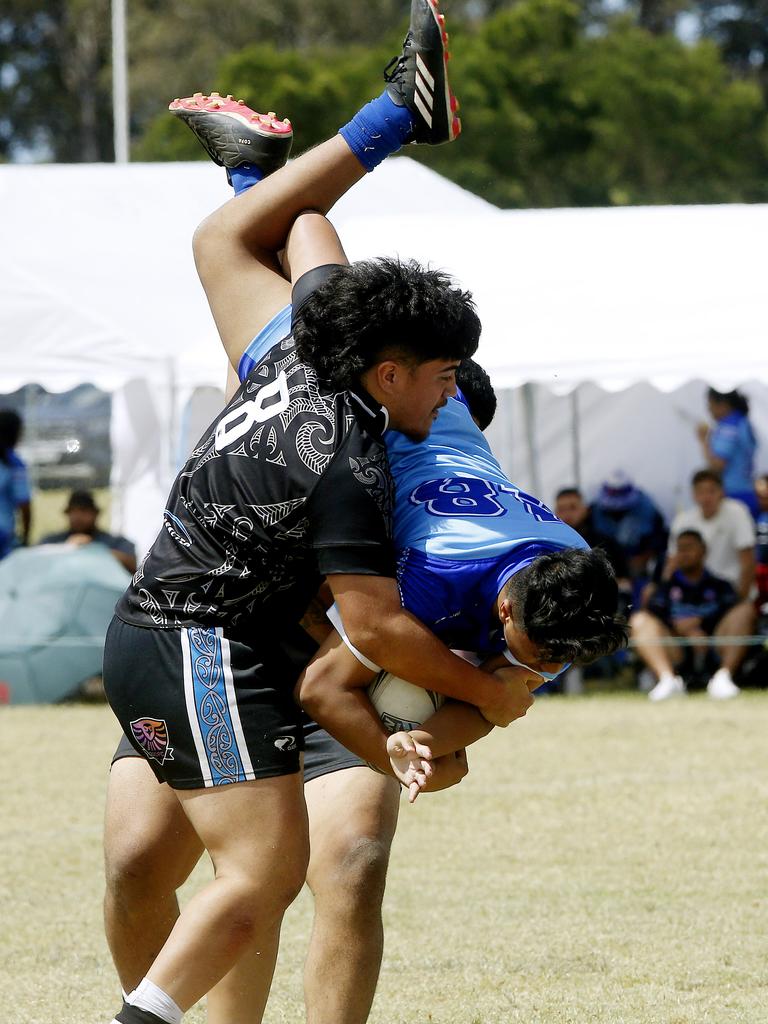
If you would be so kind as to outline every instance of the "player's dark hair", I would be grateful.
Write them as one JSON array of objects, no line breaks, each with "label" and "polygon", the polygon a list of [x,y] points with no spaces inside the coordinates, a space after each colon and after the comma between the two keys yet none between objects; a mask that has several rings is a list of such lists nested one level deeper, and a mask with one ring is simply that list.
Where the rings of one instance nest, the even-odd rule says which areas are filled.
[{"label": "player's dark hair", "polygon": [[626,621],[618,612],[619,593],[615,575],[605,552],[600,549],[567,548],[557,552],[540,556],[511,578],[507,591],[516,625],[537,645],[544,660],[584,664],[611,653],[626,645],[628,633]]},{"label": "player's dark hair", "polygon": [[706,550],[706,542],[702,534],[698,531],[694,529],[686,529],[677,534],[676,540],[679,540],[684,537],[689,537],[694,538]]},{"label": "player's dark hair", "polygon": [[8,409],[0,409],[0,461],[7,463],[9,460],[11,451],[16,447],[21,436],[22,426],[22,419],[14,410]]},{"label": "player's dark hair", "polygon": [[354,386],[365,372],[387,355],[411,360],[416,364],[440,358],[462,360],[472,355],[477,348],[481,327],[470,293],[455,286],[448,275],[440,271],[425,269],[413,260],[406,261],[390,258],[378,258],[340,267],[310,294],[294,314],[293,333],[301,360],[313,367],[321,378],[342,389]]},{"label": "player's dark hair", "polygon": [[699,483],[707,481],[712,482],[722,488],[723,484],[722,477],[720,473],[713,469],[707,468],[703,468],[694,473],[691,479],[691,486],[696,487]]},{"label": "player's dark hair", "polygon": [[462,363],[456,374],[456,381],[467,402],[471,414],[482,432],[488,427],[494,418],[497,407],[497,397],[489,376],[482,366],[472,359],[467,357]]}]

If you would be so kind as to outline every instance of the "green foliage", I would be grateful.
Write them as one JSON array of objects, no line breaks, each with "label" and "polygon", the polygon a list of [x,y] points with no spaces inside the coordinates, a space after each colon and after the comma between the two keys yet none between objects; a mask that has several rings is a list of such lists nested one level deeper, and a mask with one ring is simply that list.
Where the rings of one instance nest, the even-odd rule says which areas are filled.
[{"label": "green foliage", "polygon": [[[758,74],[748,62],[768,46],[760,16],[768,0],[695,0],[705,29],[723,40],[732,68],[712,41],[687,45],[663,28],[690,0],[632,0],[623,18],[607,15],[604,0],[445,0],[452,36],[451,80],[460,99],[464,134],[455,146],[409,148],[410,155],[501,206],[597,205],[635,203],[756,201],[768,199],[768,116]],[[400,49],[407,7],[403,0],[374,0],[363,6],[340,0],[260,0],[259,4],[234,0],[215,10],[198,0],[133,0],[128,4],[133,160],[207,159],[191,133],[165,110],[168,100],[200,90],[237,94],[261,110],[274,110],[295,123],[295,154],[330,135],[381,87],[381,68]],[[109,0],[51,0],[43,10],[30,10],[27,0],[6,0],[0,20],[0,160],[31,149],[60,160],[111,159]]]},{"label": "green foliage", "polygon": [[13,157],[20,152],[48,154],[61,161],[112,159],[111,95],[107,59],[109,47],[109,0],[52,0],[44,5],[31,5],[25,0],[4,0],[0,14],[0,155]]}]

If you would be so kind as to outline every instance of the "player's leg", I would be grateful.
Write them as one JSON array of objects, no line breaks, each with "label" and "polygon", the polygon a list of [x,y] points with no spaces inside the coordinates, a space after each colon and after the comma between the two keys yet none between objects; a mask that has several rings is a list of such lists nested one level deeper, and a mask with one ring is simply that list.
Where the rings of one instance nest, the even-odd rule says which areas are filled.
[{"label": "player's leg", "polygon": [[[340,134],[264,178],[257,188],[251,188],[208,217],[196,232],[194,247],[198,270],[231,362],[237,362],[231,351],[241,350],[274,312],[288,301],[287,285],[264,274],[277,271],[275,254],[284,247],[291,227],[300,212],[309,209],[324,213],[362,176],[408,141],[436,144],[454,139],[460,128],[447,78],[447,36],[435,0],[412,0],[411,25],[402,53],[387,76],[387,89],[340,129]],[[272,131],[270,116],[247,112],[254,120],[236,121],[242,114],[227,109],[232,100],[199,95],[172,105],[200,136],[205,120],[228,118],[237,123],[238,133],[254,130],[260,146],[264,131]],[[265,305],[273,310],[265,317]]]},{"label": "player's leg", "polygon": [[199,858],[203,848],[171,788],[159,784],[147,762],[131,749],[131,754],[114,761],[109,781],[105,817],[105,886],[104,913],[106,935],[123,991],[131,992],[146,974],[171,932],[179,913],[176,890],[186,879]]},{"label": "player's leg", "polygon": [[209,852],[214,865],[214,880],[196,894],[184,908],[170,936],[146,977],[184,1011],[215,986],[247,950],[262,951],[265,956],[274,956],[283,914],[303,886],[308,858],[308,839],[300,773],[210,789],[176,791],[187,816]]},{"label": "player's leg", "polygon": [[675,674],[674,667],[679,659],[679,652],[676,648],[660,644],[659,641],[667,639],[671,636],[670,631],[662,621],[645,610],[634,613],[630,618],[631,635],[634,645],[643,661],[657,675],[657,683],[649,693],[649,699],[656,701],[684,693],[685,685],[682,679]]},{"label": "player's leg", "polygon": [[[315,723],[305,723],[305,798],[308,806],[311,854],[307,878],[315,899],[314,925],[305,970],[305,989],[308,1023],[316,1024],[362,1024],[367,1018],[378,977],[383,943],[381,905],[391,842],[395,830],[399,803],[398,786],[395,781],[376,774]],[[208,1024],[260,1024],[272,975],[261,953],[251,950],[208,996]]]},{"label": "player's leg", "polygon": [[[719,648],[721,666],[708,682],[707,689],[709,696],[715,699],[727,699],[737,696],[741,691],[733,680],[733,675],[738,668],[746,653],[746,646],[738,643],[724,643]],[[752,635],[755,627],[756,615],[754,605],[748,601],[743,601],[733,607],[721,618],[714,630],[714,635],[718,637],[742,637]]]},{"label": "player's leg", "polygon": [[245,950],[252,947],[273,955],[282,915],[303,884],[308,860],[308,837],[299,761],[299,724],[291,692],[293,678],[280,650],[258,649],[225,636],[220,628],[142,630],[115,619],[110,627],[104,661],[105,692],[123,728],[148,759],[156,775],[170,783],[192,827],[211,856],[215,878],[186,904],[159,954],[116,1018],[122,1024],[141,1024],[156,1017],[171,1024],[225,975]]},{"label": "player's leg", "polygon": [[399,784],[393,779],[379,775],[366,767],[354,767],[326,774],[305,784],[310,823],[310,862],[307,877],[315,902],[314,923],[305,967],[304,984],[308,1024],[363,1024],[368,1018],[378,979],[383,949],[383,928],[381,912],[391,843],[396,827],[399,802]]}]

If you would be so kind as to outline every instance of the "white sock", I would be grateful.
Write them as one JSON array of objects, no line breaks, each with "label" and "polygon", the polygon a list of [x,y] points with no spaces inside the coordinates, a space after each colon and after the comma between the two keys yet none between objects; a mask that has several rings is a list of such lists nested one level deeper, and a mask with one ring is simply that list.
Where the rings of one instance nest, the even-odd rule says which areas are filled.
[{"label": "white sock", "polygon": [[127,997],[126,1002],[129,1004],[153,1013],[169,1024],[181,1024],[183,1013],[173,999],[147,978],[144,978],[136,989]]}]

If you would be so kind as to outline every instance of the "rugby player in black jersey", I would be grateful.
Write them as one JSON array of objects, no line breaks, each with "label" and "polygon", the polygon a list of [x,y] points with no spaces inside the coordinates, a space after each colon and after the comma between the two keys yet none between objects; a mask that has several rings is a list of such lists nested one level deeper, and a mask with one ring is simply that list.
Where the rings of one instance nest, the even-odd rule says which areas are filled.
[{"label": "rugby player in black jersey", "polygon": [[[387,423],[414,438],[426,437],[438,409],[454,391],[457,366],[476,349],[479,326],[470,299],[440,274],[389,261],[327,270],[344,261],[337,239],[321,215],[362,175],[405,142],[445,143],[459,133],[445,71],[445,34],[433,0],[413,0],[411,30],[386,92],[362,111],[332,139],[267,178],[260,187],[234,199],[200,226],[195,241],[195,258],[225,347],[231,356],[291,300],[290,286],[278,270],[274,254],[283,247],[293,289],[295,339],[288,336],[256,366],[189,458],[172,488],[161,531],[117,608],[105,649],[104,677],[106,693],[127,737],[179,799],[180,807],[213,860],[215,877],[185,908],[143,980],[127,996],[115,1020],[121,1024],[178,1024],[184,1012],[223,978],[246,952],[259,951],[266,979],[271,975],[282,915],[304,882],[308,857],[307,824],[299,771],[301,729],[291,691],[297,668],[285,651],[323,574],[327,579],[351,642],[372,660],[411,681],[477,705],[493,724],[506,725],[529,707],[527,686],[492,678],[457,658],[400,606],[390,541],[391,483],[380,436]],[[179,103],[191,124],[197,111],[242,119],[223,99],[198,96]],[[288,135],[273,116],[252,115],[262,136]],[[389,768],[385,745],[372,759]],[[325,378],[319,379],[311,365],[322,358]],[[435,90],[425,105],[425,81]]]}]

